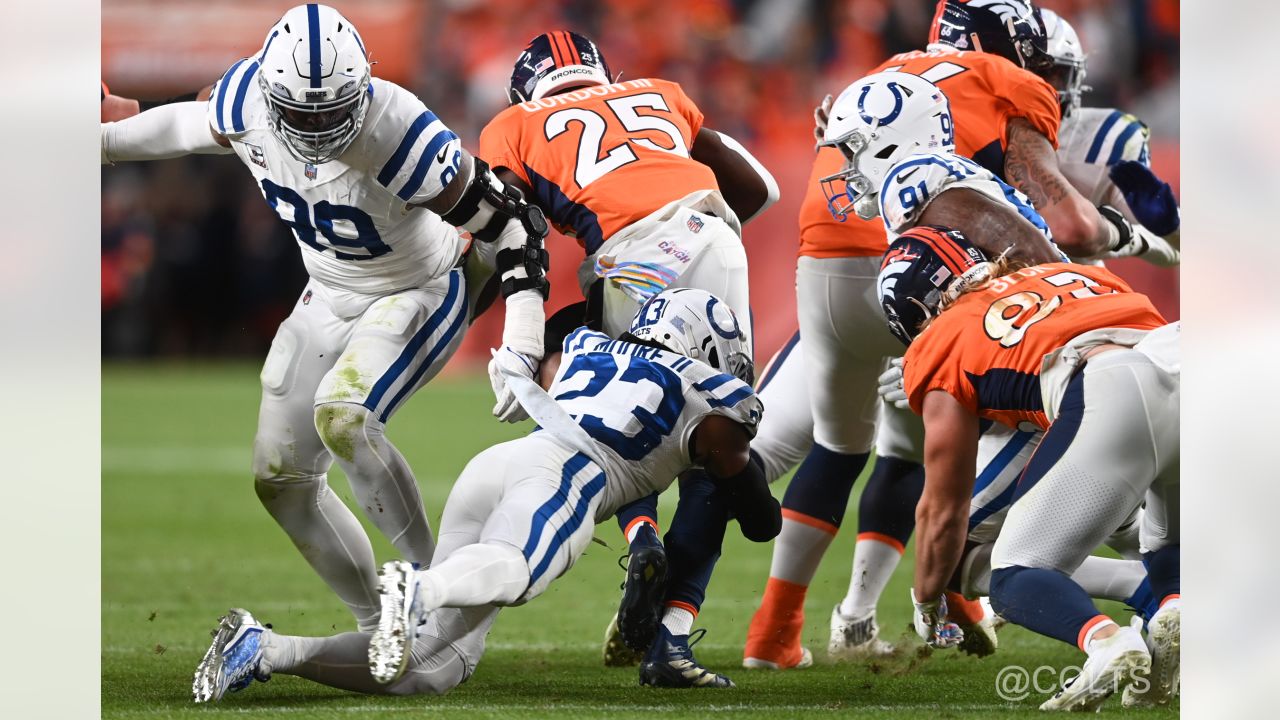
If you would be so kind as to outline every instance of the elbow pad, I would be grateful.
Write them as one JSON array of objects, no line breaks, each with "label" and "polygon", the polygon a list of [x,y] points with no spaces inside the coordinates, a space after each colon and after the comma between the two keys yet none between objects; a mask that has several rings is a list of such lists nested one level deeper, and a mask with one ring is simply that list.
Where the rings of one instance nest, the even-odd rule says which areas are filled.
[{"label": "elbow pad", "polygon": [[750,460],[741,472],[731,477],[717,479],[717,484],[728,496],[730,509],[738,521],[744,537],[753,542],[768,542],[780,533],[782,525],[781,509],[777,499],[771,495],[762,461],[758,453],[752,449]]},{"label": "elbow pad", "polygon": [[517,188],[504,185],[491,171],[487,163],[475,157],[471,181],[454,207],[441,216],[447,223],[469,231],[476,240],[488,243],[497,242],[500,248],[495,257],[496,270],[501,279],[500,290],[504,298],[524,290],[537,290],[546,298],[549,294],[549,282],[546,277],[549,266],[549,256],[543,245],[549,226],[540,208],[525,201],[521,192]]}]

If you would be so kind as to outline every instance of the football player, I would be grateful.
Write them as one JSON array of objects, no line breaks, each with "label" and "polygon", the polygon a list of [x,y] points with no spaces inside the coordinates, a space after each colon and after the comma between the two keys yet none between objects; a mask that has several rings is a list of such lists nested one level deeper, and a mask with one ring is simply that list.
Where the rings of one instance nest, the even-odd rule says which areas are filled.
[{"label": "football player", "polygon": [[[197,702],[213,701],[275,673],[293,674],[339,688],[372,693],[417,694],[446,692],[471,676],[484,651],[485,638],[501,607],[531,601],[572,566],[590,543],[594,523],[609,520],[620,505],[665,488],[682,470],[701,464],[725,488],[738,519],[764,533],[776,533],[781,521],[778,502],[769,494],[762,467],[749,456],[750,442],[763,408],[744,379],[751,369],[745,334],[729,305],[700,289],[668,289],[648,300],[619,340],[580,326],[563,338],[561,357],[547,357],[548,390],[513,372],[507,376],[524,407],[540,426],[528,436],[489,448],[471,460],[452,489],[442,520],[439,549],[431,569],[416,571],[408,561],[387,562],[382,571],[382,621],[374,634],[347,633],[328,638],[288,637],[264,627],[245,611],[234,610],[222,620],[213,643],[196,672],[193,691]],[[724,682],[721,677],[697,668],[688,653],[671,646],[666,662],[701,686]]]},{"label": "football player", "polygon": [[[376,568],[369,539],[353,513],[327,485],[327,470],[336,459],[368,516],[407,560],[428,564],[435,545],[412,470],[384,433],[387,421],[453,356],[468,322],[470,288],[462,275],[467,246],[455,227],[471,231],[477,253],[496,264],[507,309],[503,346],[492,364],[531,376],[542,348],[546,224],[540,212],[462,148],[459,138],[409,91],[371,75],[369,58],[357,29],[332,7],[310,3],[290,9],[269,31],[260,52],[236,62],[215,85],[208,102],[175,102],[102,127],[102,163],[169,158],[194,153],[236,155],[250,172],[268,204],[293,231],[311,279],[275,337],[261,373],[262,395],[253,461],[256,494],[306,559],[355,615],[357,629],[374,630],[379,616]],[[509,390],[499,385],[496,415],[509,418],[518,405]]]},{"label": "football player", "polygon": [[[741,241],[741,226],[778,200],[778,187],[767,170],[733,139],[706,126],[700,110],[677,83],[651,77],[617,81],[596,43],[575,32],[553,31],[534,37],[517,59],[509,88],[511,105],[496,116],[481,133],[479,153],[507,184],[523,189],[560,231],[576,239],[587,254],[578,275],[592,325],[613,336],[625,329],[640,303],[667,287],[700,288],[721,297],[742,318],[750,317],[746,254]],[[631,547],[627,581],[618,616],[608,635],[638,651],[654,655],[640,667],[641,681],[649,685],[679,682],[680,675],[670,676],[662,659],[665,645],[688,637],[728,522],[723,501],[706,475],[696,474],[680,481],[681,502],[666,536],[666,552],[657,537],[657,497],[645,498],[622,509],[618,519]],[[743,325],[751,349],[749,321]]]},{"label": "football player", "polygon": [[[844,157],[828,148],[819,150],[801,212],[801,246],[797,272],[797,300],[814,424],[814,443],[783,498],[785,528],[777,545],[764,598],[749,630],[744,666],[781,669],[809,664],[808,651],[800,646],[804,596],[820,560],[841,523],[853,482],[864,467],[874,441],[878,457],[858,509],[859,530],[848,594],[832,612],[829,653],[836,658],[888,653],[892,647],[876,638],[875,605],[897,564],[914,525],[913,509],[922,485],[920,422],[899,408],[882,408],[870,386],[901,349],[883,330],[873,285],[886,242],[883,224],[865,219],[876,214],[875,188],[861,187],[847,197],[864,197],[859,208],[846,198],[829,207],[824,185],[838,197]],[[1030,70],[1047,66],[1044,30],[1027,3],[941,0],[927,50],[895,55],[876,69],[923,77],[952,101],[948,128],[934,127],[931,142],[953,139],[957,153],[1031,196],[1062,248],[1089,257],[1108,247],[1115,254],[1135,254],[1145,249],[1120,212],[1096,208],[1065,183],[1053,157],[1059,114],[1056,92]],[[901,104],[891,96],[878,117],[892,121]],[[819,128],[826,122],[829,105],[818,111]],[[853,97],[847,110],[860,114],[859,98]]]},{"label": "football player", "polygon": [[[992,554],[991,602],[1000,616],[1039,633],[1077,646],[1089,655],[1079,675],[1040,707],[1045,710],[1097,710],[1111,693],[1124,688],[1124,705],[1165,704],[1177,685],[1179,630],[1179,391],[1178,324],[1168,325],[1148,300],[1105,269],[1066,263],[1024,265],[990,257],[955,230],[918,226],[898,238],[886,254],[878,285],[891,332],[910,348],[904,358],[905,390],[911,410],[924,416],[926,483],[918,508],[914,590],[916,630],[932,645],[945,648],[956,640],[941,595],[959,560],[965,543],[980,419],[1039,428],[1046,433],[1017,485],[1012,504]],[[1150,622],[1147,643],[1136,627],[1121,627],[1101,612],[1069,574],[1146,500],[1140,536],[1153,590],[1162,604]]]}]

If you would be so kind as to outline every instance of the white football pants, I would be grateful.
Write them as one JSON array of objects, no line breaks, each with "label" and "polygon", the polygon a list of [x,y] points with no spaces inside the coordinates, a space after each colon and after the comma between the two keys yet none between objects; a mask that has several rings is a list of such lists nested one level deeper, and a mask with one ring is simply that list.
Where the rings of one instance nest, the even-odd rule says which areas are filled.
[{"label": "white football pants", "polygon": [[279,329],[261,373],[262,394],[253,466],[258,497],[316,571],[352,611],[360,629],[376,628],[378,612],[377,574],[370,541],[354,515],[327,485],[327,471],[335,459],[348,477],[354,495],[372,521],[408,560],[426,564],[435,546],[415,478],[405,459],[384,435],[386,421],[442,368],[460,344],[467,322],[466,288],[460,269],[421,287],[374,299],[361,314],[345,319],[334,314],[312,282]]}]

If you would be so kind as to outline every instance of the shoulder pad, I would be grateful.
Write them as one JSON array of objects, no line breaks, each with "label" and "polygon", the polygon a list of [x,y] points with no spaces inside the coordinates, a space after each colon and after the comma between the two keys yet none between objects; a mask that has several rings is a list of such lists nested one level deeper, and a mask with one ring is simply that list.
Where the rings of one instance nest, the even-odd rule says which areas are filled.
[{"label": "shoulder pad", "polygon": [[379,184],[408,204],[423,202],[437,195],[457,173],[461,158],[461,144],[457,136],[413,94],[391,82],[380,82],[375,89],[375,97],[382,108],[366,121],[367,144],[365,148],[371,163],[371,172]]},{"label": "shoulder pad", "polygon": [[256,110],[262,103],[260,90],[256,87],[259,64],[255,58],[244,58],[232,65],[215,84],[208,101],[208,114],[210,126],[217,129],[220,134],[231,136],[242,134],[252,127],[250,109]]}]

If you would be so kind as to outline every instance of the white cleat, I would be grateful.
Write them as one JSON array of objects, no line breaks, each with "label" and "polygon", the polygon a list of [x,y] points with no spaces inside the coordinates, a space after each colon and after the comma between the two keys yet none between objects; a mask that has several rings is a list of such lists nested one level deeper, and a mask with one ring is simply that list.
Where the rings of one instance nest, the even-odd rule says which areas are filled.
[{"label": "white cleat", "polygon": [[984,597],[979,599],[984,613],[982,619],[974,625],[958,624],[965,636],[958,647],[964,653],[978,657],[985,657],[994,654],[998,648],[997,628],[1004,624],[991,607],[988,599]]},{"label": "white cleat", "polygon": [[264,642],[268,628],[257,621],[247,610],[233,609],[220,619],[218,627],[211,633],[213,641],[195,671],[192,689],[194,703],[217,702],[228,692],[236,692],[245,688],[256,679],[265,682],[271,676],[261,668]]},{"label": "white cleat", "polygon": [[828,651],[829,656],[836,660],[858,660],[892,656],[896,650],[894,645],[878,638],[879,631],[874,611],[864,617],[850,618],[846,617],[841,613],[839,603],[832,610]]},{"label": "white cleat", "polygon": [[380,575],[380,585],[381,613],[378,626],[370,640],[368,650],[369,667],[372,677],[381,684],[389,684],[400,678],[407,667],[411,649],[425,614],[418,609],[417,595],[418,581],[417,574],[412,564],[403,560],[386,562],[383,566]]},{"label": "white cleat", "polygon": [[1111,694],[1143,681],[1150,672],[1152,659],[1140,632],[1131,627],[1124,627],[1110,637],[1101,640],[1095,639],[1090,644],[1088,657],[1080,673],[1040,706],[1041,711],[1097,711]]},{"label": "white cleat", "polygon": [[1124,690],[1123,703],[1124,708],[1164,706],[1178,693],[1180,680],[1180,608],[1176,599],[1156,612],[1148,625],[1147,645],[1152,655],[1151,675]]},{"label": "white cleat", "polygon": [[745,669],[762,670],[773,670],[800,669],[807,668],[813,665],[813,657],[811,652],[807,647],[802,647],[799,661],[793,665],[783,665],[775,662],[760,658],[752,657],[745,657],[742,664]]}]

